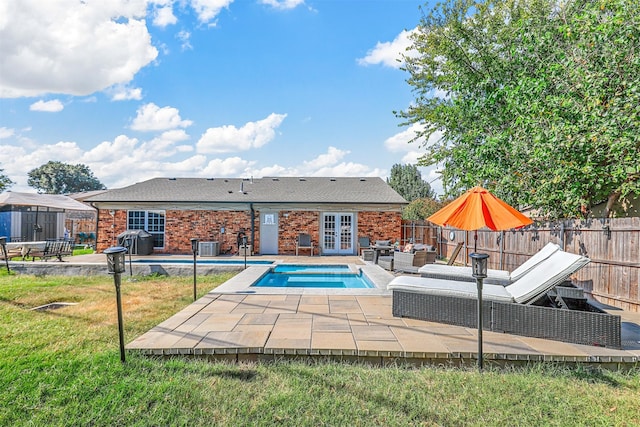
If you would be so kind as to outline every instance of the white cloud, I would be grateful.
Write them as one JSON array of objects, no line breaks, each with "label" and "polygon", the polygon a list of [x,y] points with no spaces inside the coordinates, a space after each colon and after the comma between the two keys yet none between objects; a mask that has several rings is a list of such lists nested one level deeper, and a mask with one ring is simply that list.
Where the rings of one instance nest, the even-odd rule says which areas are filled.
[{"label": "white cloud", "polygon": [[4,127],[0,127],[0,139],[4,139],[9,138],[15,135],[15,130],[13,129],[8,128]]},{"label": "white cloud", "polygon": [[113,93],[111,99],[113,101],[138,100],[142,100],[142,88],[133,88],[122,85],[118,85],[113,88]]},{"label": "white cloud", "polygon": [[198,16],[198,20],[202,23],[210,23],[210,25],[214,26],[216,25],[215,20],[212,24],[211,22],[221,11],[223,8],[227,8],[235,0],[191,0],[191,7],[194,9]]},{"label": "white cloud", "polygon": [[[246,177],[253,176],[257,178],[265,176],[377,176],[384,177],[387,171],[370,167],[364,164],[346,161],[349,151],[329,146],[326,152],[300,164],[291,166],[275,165],[261,166],[255,161],[236,156],[223,158],[210,158],[203,154],[195,154],[181,159],[180,154],[192,152],[194,148],[184,142],[190,137],[181,128],[165,132],[160,136],[144,142],[126,135],[119,135],[111,141],[104,141],[85,151],[76,142],[60,142],[53,144],[39,146],[32,142],[15,145],[0,145],[0,166],[8,177],[17,183],[11,188],[15,191],[32,191],[27,185],[27,175],[29,171],[42,165],[51,160],[74,164],[81,163],[87,165],[99,180],[109,188],[117,188],[161,176],[188,177]],[[174,153],[179,155],[170,157]]]},{"label": "white cloud", "polygon": [[254,122],[249,122],[240,128],[230,125],[207,129],[200,139],[197,144],[197,151],[201,153],[216,153],[242,151],[261,147],[271,141],[275,136],[275,129],[279,127],[287,115],[272,113],[265,119]]},{"label": "white cloud", "polygon": [[176,36],[181,42],[181,49],[184,50],[189,50],[193,49],[193,48],[190,42],[191,33],[183,30],[179,32]]},{"label": "white cloud", "polygon": [[139,131],[160,131],[178,128],[179,127],[189,127],[193,122],[189,120],[182,120],[178,109],[171,107],[159,107],[153,103],[149,103],[144,105],[137,110],[137,115],[131,125],[131,129]]},{"label": "white cloud", "polygon": [[402,55],[411,56],[415,55],[417,53],[406,50],[413,44],[409,39],[410,34],[418,30],[415,29],[410,31],[404,30],[391,42],[378,42],[374,48],[368,51],[366,57],[358,59],[358,63],[365,66],[368,65],[382,64],[382,65],[394,68],[399,68],[402,64]]},{"label": "white cloud", "polygon": [[[442,138],[442,133],[437,131],[432,134],[426,142],[422,138],[410,143],[409,141],[415,137],[416,132],[424,129],[424,125],[416,123],[408,128],[386,139],[384,143],[387,150],[394,153],[404,153],[401,159],[401,163],[406,164],[417,164],[419,159],[424,155],[424,147],[432,144],[438,141]],[[431,166],[419,168],[423,179],[429,183],[434,191],[438,194],[443,194],[443,189],[440,175],[437,171],[439,167],[438,165],[431,165]]]},{"label": "white cloud", "polygon": [[91,2],[74,0],[41,1],[29,0],[5,0],[0,3],[0,54],[3,71],[0,75],[0,97],[29,97],[52,93],[87,95],[114,85],[128,83],[139,70],[154,60],[158,53],[153,45],[145,23],[147,0],[116,0]]},{"label": "white cloud", "polygon": [[285,10],[293,9],[300,5],[302,5],[305,3],[304,0],[260,0],[259,3],[267,5],[272,7],[276,9]]},{"label": "white cloud", "polygon": [[203,175],[209,177],[237,177],[246,175],[246,170],[254,164],[254,162],[248,161],[238,157],[230,157],[225,159],[214,159],[210,161],[202,171]]},{"label": "white cloud", "polygon": [[50,101],[44,101],[40,100],[30,105],[29,109],[32,111],[47,112],[59,112],[63,110],[64,106],[59,100],[55,99]]},{"label": "white cloud", "polygon": [[341,150],[335,147],[329,146],[326,154],[322,154],[312,160],[303,162],[303,168],[308,171],[313,171],[328,167],[335,165],[351,152],[347,150]]},{"label": "white cloud", "polygon": [[165,158],[173,156],[178,153],[181,153],[193,151],[193,147],[190,145],[177,145],[176,143],[188,140],[190,136],[182,129],[175,129],[162,133],[162,135],[142,144],[141,149],[147,152],[153,152],[158,157]]},{"label": "white cloud", "polygon": [[376,176],[383,177],[386,173],[386,171],[363,164],[352,162],[346,162],[342,160],[351,152],[334,147],[328,147],[327,152],[319,155],[312,159],[290,167],[285,167],[277,164],[260,168],[253,168],[247,171],[247,175],[256,177],[269,176],[316,176],[320,177],[327,176]]},{"label": "white cloud", "polygon": [[168,5],[164,6],[158,7],[153,11],[153,25],[163,28],[169,25],[177,24],[177,19],[173,12],[172,5]]}]

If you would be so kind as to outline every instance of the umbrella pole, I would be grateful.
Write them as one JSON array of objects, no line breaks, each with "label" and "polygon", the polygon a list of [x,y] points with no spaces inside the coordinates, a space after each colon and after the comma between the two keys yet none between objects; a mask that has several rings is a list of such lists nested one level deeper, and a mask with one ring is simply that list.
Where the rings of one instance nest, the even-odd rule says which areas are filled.
[{"label": "umbrella pole", "polygon": [[475,230],[474,239],[474,253],[477,253],[477,245],[478,235],[477,230]]}]

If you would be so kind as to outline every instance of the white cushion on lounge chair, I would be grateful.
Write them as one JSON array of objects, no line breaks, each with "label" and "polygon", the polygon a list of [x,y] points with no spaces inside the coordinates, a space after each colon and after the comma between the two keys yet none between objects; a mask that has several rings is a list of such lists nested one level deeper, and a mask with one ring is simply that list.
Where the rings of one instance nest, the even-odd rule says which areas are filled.
[{"label": "white cushion on lounge chair", "polygon": [[561,250],[560,246],[554,243],[548,243],[539,251],[522,264],[511,273],[510,277],[513,282],[517,281],[519,279],[530,270],[543,261],[548,258],[557,251]]},{"label": "white cushion on lounge chair", "polygon": [[[491,284],[483,284],[483,297],[488,300],[526,303],[538,297],[564,281],[572,274],[590,262],[588,258],[583,256],[569,253],[559,250],[532,268],[517,281],[507,286]],[[477,298],[477,288],[475,282],[420,277],[398,276],[388,284],[388,289],[399,289],[429,294],[446,295],[470,298]]]},{"label": "white cushion on lounge chair", "polygon": [[[452,266],[441,264],[428,264],[418,269],[418,273],[428,278],[451,280],[469,280],[473,281],[471,267],[456,266]],[[506,285],[512,282],[511,281],[509,271],[488,269],[485,283],[490,283]]]},{"label": "white cushion on lounge chair", "polygon": [[[507,271],[490,269],[487,272],[487,278],[483,281],[487,283],[503,284],[506,285],[516,281],[534,267],[560,249],[558,245],[553,243],[549,243],[517,268],[511,274]],[[436,264],[428,264],[418,269],[418,273],[429,277],[433,277],[454,280],[469,280],[472,276],[472,271],[471,267],[452,266]]]},{"label": "white cushion on lounge chair", "polygon": [[[391,290],[395,289],[437,295],[442,295],[467,298],[477,298],[477,287],[475,282],[464,282],[452,280],[427,278],[412,276],[398,276],[391,281],[387,287]],[[483,298],[487,300],[506,302],[513,302],[513,298],[503,285],[484,284],[483,287]]]},{"label": "white cushion on lounge chair", "polygon": [[521,303],[525,303],[546,292],[553,287],[561,283],[565,280],[572,274],[590,262],[589,259],[583,256],[569,253],[560,250],[555,252],[550,256],[531,269],[518,280],[507,286],[505,288],[513,297],[516,302]]}]

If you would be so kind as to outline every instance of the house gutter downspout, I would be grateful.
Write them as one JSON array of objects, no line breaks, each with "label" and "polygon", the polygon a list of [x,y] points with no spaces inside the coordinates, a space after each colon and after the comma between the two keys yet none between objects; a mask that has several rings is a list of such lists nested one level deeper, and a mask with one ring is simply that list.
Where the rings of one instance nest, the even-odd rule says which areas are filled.
[{"label": "house gutter downspout", "polygon": [[249,203],[250,212],[251,230],[251,234],[250,238],[252,247],[254,252],[256,251],[255,246],[255,212],[253,207],[253,203]]}]

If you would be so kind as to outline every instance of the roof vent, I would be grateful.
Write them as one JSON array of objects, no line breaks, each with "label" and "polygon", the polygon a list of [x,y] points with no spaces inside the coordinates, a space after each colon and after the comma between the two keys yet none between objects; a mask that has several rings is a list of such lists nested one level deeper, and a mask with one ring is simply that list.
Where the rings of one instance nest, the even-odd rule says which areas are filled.
[{"label": "roof vent", "polygon": [[307,180],[304,178],[300,178],[299,181],[305,182]]},{"label": "roof vent", "polygon": [[367,180],[364,178],[360,178],[361,183],[362,182],[365,182]]},{"label": "roof vent", "polygon": [[174,177],[168,179],[171,181],[176,181],[176,178]]},{"label": "roof vent", "polygon": [[215,179],[213,178],[207,178],[208,181],[212,181]]},{"label": "roof vent", "polygon": [[229,180],[228,179],[224,179],[224,182],[229,182]]},{"label": "roof vent", "polygon": [[331,183],[332,182],[335,182],[337,180],[334,178],[330,178]]},{"label": "roof vent", "polygon": [[279,181],[279,178],[272,178],[272,181]]}]

